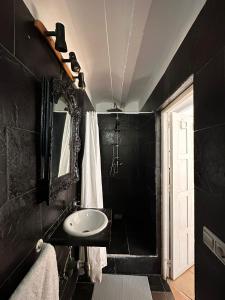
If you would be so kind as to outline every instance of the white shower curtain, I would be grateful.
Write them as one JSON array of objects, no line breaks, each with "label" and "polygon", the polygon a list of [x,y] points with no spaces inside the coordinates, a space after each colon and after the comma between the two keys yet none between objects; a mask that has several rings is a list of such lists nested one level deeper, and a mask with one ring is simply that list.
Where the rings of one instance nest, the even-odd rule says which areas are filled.
[{"label": "white shower curtain", "polygon": [[[103,208],[103,198],[102,187],[101,166],[100,151],[99,138],[99,131],[97,119],[97,114],[94,112],[86,112],[86,124],[85,137],[84,154],[82,164],[82,175],[81,198],[81,206],[85,208]],[[88,247],[87,251],[88,255],[88,261],[90,265],[90,277],[93,282],[100,282],[102,278],[102,268],[107,265],[107,256],[105,247]]]}]

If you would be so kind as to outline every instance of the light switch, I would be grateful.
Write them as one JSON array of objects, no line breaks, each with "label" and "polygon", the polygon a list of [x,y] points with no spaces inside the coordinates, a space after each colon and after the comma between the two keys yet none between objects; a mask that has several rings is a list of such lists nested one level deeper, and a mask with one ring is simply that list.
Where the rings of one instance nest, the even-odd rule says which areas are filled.
[{"label": "light switch", "polygon": [[222,242],[216,241],[215,244],[215,253],[220,260],[224,263],[225,263],[225,244]]},{"label": "light switch", "polygon": [[214,255],[216,255],[219,260],[225,265],[225,243],[222,241],[212,232],[206,227],[204,225],[203,230],[203,241],[206,246],[212,251]]},{"label": "light switch", "polygon": [[213,251],[214,247],[214,239],[206,229],[204,226],[203,233],[203,241],[207,246],[211,250]]}]

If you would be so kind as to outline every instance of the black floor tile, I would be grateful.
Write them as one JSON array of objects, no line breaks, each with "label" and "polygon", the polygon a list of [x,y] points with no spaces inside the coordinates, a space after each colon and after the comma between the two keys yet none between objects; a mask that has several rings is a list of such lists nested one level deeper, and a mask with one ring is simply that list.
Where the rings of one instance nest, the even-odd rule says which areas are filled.
[{"label": "black floor tile", "polygon": [[106,267],[102,269],[103,273],[110,274],[115,274],[116,272],[115,259],[112,257],[108,257],[107,260],[107,265]]},{"label": "black floor tile", "polygon": [[81,275],[79,275],[78,280],[79,283],[88,283],[86,284],[91,283],[90,277],[85,274]]},{"label": "black floor tile", "polygon": [[168,281],[166,281],[161,278],[164,289],[164,291],[169,292],[171,292],[171,290],[168,283],[166,282]]},{"label": "black floor tile", "polygon": [[159,292],[155,291],[155,293],[153,290],[152,295],[153,300],[174,300],[173,294],[170,292]]},{"label": "black floor tile", "polygon": [[92,295],[94,286],[94,284],[90,283],[82,283],[78,282],[76,286],[75,292],[72,299],[75,300],[90,300],[92,299]]},{"label": "black floor tile", "polygon": [[116,273],[119,274],[126,274],[130,275],[135,274],[139,275],[146,274],[158,274],[160,271],[160,263],[157,257],[153,257],[141,256],[138,257],[134,256],[129,256],[129,255],[125,257],[116,257],[115,259],[116,269]]},{"label": "black floor tile", "polygon": [[163,292],[165,290],[164,287],[163,282],[162,284],[161,276],[159,275],[148,275],[148,279],[151,291],[159,291]]}]

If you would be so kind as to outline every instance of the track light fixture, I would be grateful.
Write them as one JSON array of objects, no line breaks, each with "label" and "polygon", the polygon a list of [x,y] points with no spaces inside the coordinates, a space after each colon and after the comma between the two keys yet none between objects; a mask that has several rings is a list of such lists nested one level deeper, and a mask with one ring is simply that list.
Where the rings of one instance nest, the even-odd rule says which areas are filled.
[{"label": "track light fixture", "polygon": [[74,78],[74,80],[78,79],[78,87],[82,89],[85,89],[86,85],[84,79],[84,74],[85,73],[81,72],[77,75],[79,76],[72,77]]},{"label": "track light fixture", "polygon": [[67,47],[65,39],[65,29],[63,24],[61,23],[56,23],[56,27],[55,31],[47,31],[46,34],[48,36],[55,36],[56,38],[55,42],[55,46],[56,50],[60,51],[61,52],[67,52]]},{"label": "track light fixture", "polygon": [[71,68],[73,72],[79,73],[81,69],[81,68],[77,60],[76,56],[74,52],[70,52],[69,54],[69,58],[68,59],[64,59],[62,60],[64,63],[69,62],[71,63]]}]

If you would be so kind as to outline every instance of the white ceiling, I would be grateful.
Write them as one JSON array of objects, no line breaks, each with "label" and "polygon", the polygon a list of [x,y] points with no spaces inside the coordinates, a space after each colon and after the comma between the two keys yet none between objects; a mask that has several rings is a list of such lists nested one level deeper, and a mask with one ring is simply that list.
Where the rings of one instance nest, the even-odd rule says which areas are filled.
[{"label": "white ceiling", "polygon": [[193,23],[206,1],[207,0],[56,0],[24,0],[34,17],[41,20],[49,30],[54,30],[56,22],[62,22],[65,26],[68,51],[75,51],[84,73],[89,97],[98,110],[104,110],[112,106],[112,102],[117,102],[120,106],[137,110],[141,108],[152,92]]}]

